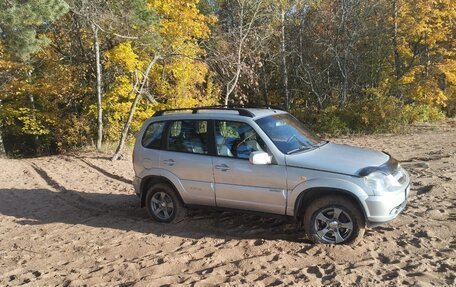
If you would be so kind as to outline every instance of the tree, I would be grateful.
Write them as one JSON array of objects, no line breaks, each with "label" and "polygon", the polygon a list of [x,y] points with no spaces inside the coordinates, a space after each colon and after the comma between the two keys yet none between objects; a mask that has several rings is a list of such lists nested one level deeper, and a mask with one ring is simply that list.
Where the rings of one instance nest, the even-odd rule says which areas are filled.
[{"label": "tree", "polygon": [[92,144],[96,137],[98,149],[102,141],[119,141],[114,158],[118,158],[129,141],[145,119],[159,109],[211,105],[215,103],[260,104],[279,106],[289,109],[302,120],[329,132],[394,130],[401,123],[441,118],[443,109],[450,115],[455,111],[456,72],[454,20],[456,9],[451,0],[426,1],[396,0],[320,0],[316,1],[272,0],[251,1],[241,0],[119,0],[115,1],[97,0],[4,0],[0,5],[0,151],[2,141],[8,155],[31,155],[55,153]]},{"label": "tree", "polygon": [[[3,37],[4,47],[10,54],[15,56],[19,61],[30,64],[32,55],[38,52],[50,42],[48,38],[43,33],[50,24],[68,12],[68,6],[65,1],[61,0],[20,1],[12,0],[0,3],[0,33]],[[29,94],[28,98],[30,102],[32,120],[35,121],[35,102],[33,94]],[[27,80],[30,81],[31,74],[33,70],[33,66],[28,64],[27,75]],[[1,144],[0,149],[4,151],[3,140],[3,136],[0,139]],[[38,134],[34,136],[36,143],[38,140]]]},{"label": "tree", "polygon": [[283,76],[283,85],[285,97],[285,107],[287,111],[290,109],[290,99],[288,83],[288,74],[286,56],[287,58],[285,31],[285,19],[286,11],[282,4],[280,10],[280,14],[281,46],[281,56],[282,60]]},{"label": "tree", "polygon": [[406,97],[420,103],[444,105],[447,99],[446,88],[447,84],[453,82],[456,64],[453,53],[455,41],[453,20],[456,16],[456,9],[452,1],[447,0],[435,1],[422,1],[396,0],[391,3],[389,23],[392,27],[392,58],[395,80],[392,90],[395,96],[402,98]]},{"label": "tree", "polygon": [[117,147],[113,156],[112,155],[112,160],[116,160],[120,158],[123,152],[127,138],[129,130],[131,126],[136,109],[139,102],[146,86],[148,80],[148,76],[151,70],[154,65],[162,56],[156,55],[149,63],[141,77],[142,79],[140,83],[138,78],[133,88],[135,92],[135,96],[130,108],[127,119],[124,124],[122,129]]},{"label": "tree", "polygon": [[272,1],[272,11],[271,16],[273,25],[277,25],[277,29],[273,29],[279,31],[279,35],[280,51],[278,54],[280,55],[280,64],[282,71],[281,75],[282,81],[283,92],[284,102],[285,102],[284,106],[287,111],[290,109],[290,101],[289,76],[287,64],[287,58],[289,54],[287,50],[287,43],[292,42],[290,41],[287,42],[286,34],[287,30],[287,22],[291,22],[289,19],[302,7],[293,1],[281,0],[276,1]]},{"label": "tree", "polygon": [[[254,4],[248,1],[240,0],[238,2],[238,27],[236,27],[233,35],[236,39],[237,44],[236,47],[236,62],[235,60],[236,69],[234,73],[232,78],[226,83],[226,88],[224,104],[228,105],[230,95],[235,88],[238,82],[241,73],[243,61],[243,51],[245,43],[251,32],[252,26],[255,22],[257,20],[262,1],[257,1]],[[248,15],[249,12],[252,15]],[[248,20],[245,18],[249,17]]]},{"label": "tree", "polygon": [[106,21],[106,14],[108,14],[109,9],[107,1],[101,0],[75,0],[70,2],[72,13],[76,14],[82,21],[81,21],[85,26],[89,28],[92,33],[93,41],[94,65],[95,66],[96,82],[97,116],[97,135],[96,146],[97,150],[101,149],[103,137],[103,120],[102,97],[103,99],[102,90],[102,68],[100,46],[100,40],[99,36],[100,30],[100,23],[98,22]]},{"label": "tree", "polygon": [[151,32],[152,38],[146,35],[151,24],[156,21],[154,12],[147,8],[147,0],[120,1],[110,2],[102,0],[71,0],[71,11],[79,17],[81,21],[92,33],[93,39],[94,63],[96,74],[97,124],[97,137],[96,146],[98,150],[101,148],[103,137],[103,77],[102,72],[103,68],[102,61],[102,52],[100,48],[102,40],[99,35],[103,33],[107,43],[115,41],[113,38],[134,40],[140,37],[137,35],[142,35],[144,39],[149,39],[147,45],[152,46],[158,41],[152,37],[156,34]]},{"label": "tree", "polygon": [[[117,160],[122,154],[136,109],[142,98],[145,94],[150,102],[155,105],[162,101],[162,106],[170,106],[174,107],[185,106],[194,106],[200,102],[211,103],[211,95],[206,99],[198,97],[200,93],[195,88],[206,80],[207,66],[197,59],[204,51],[198,47],[198,40],[207,38],[209,33],[208,23],[214,20],[201,14],[197,7],[198,0],[186,1],[186,6],[176,0],[167,0],[165,1],[149,1],[148,5],[160,19],[157,29],[149,29],[157,32],[157,39],[161,40],[160,44],[146,47],[136,54],[141,64],[137,66],[138,71],[134,72],[135,78],[132,91],[134,95],[128,114],[121,131],[118,145],[112,159]],[[152,95],[147,88],[148,83],[153,83],[155,92],[159,97]],[[158,64],[160,59],[162,63]],[[137,41],[141,41],[140,37]]]},{"label": "tree", "polygon": [[218,5],[212,7],[212,13],[217,14],[219,19],[218,26],[214,28],[212,39],[207,44],[207,48],[210,54],[208,62],[217,76],[224,88],[223,103],[227,106],[234,92],[238,99],[236,100],[242,103],[248,101],[247,97],[242,98],[239,92],[242,89],[238,83],[240,79],[244,76],[243,84],[247,86],[258,81],[252,79],[254,67],[258,65],[258,53],[264,46],[265,40],[269,35],[266,24],[268,6],[266,1],[254,1],[238,0],[236,1],[220,1]]},{"label": "tree", "polygon": [[29,0],[24,1],[14,0],[9,0],[0,2],[0,31],[5,42],[5,47],[21,60],[27,62],[33,54],[39,51],[51,41],[42,33],[51,23],[68,12],[68,6],[64,0],[37,0],[33,1]]}]

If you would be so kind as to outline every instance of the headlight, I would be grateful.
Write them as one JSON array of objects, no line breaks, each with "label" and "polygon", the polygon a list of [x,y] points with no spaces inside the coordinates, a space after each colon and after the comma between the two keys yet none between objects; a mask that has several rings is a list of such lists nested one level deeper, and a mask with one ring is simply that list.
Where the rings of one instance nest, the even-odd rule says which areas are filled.
[{"label": "headlight", "polygon": [[366,185],[376,194],[380,194],[384,192],[393,191],[400,187],[401,185],[393,175],[389,173],[387,174],[383,172],[379,171],[375,171],[377,172],[373,172],[368,175],[364,177]]}]

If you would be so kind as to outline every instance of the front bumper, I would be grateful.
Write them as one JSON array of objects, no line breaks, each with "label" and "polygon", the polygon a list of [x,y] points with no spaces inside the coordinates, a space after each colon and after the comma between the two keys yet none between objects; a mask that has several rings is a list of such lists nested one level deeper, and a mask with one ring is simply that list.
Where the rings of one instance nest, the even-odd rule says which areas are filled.
[{"label": "front bumper", "polygon": [[404,210],[407,204],[410,187],[408,184],[407,187],[400,190],[396,192],[389,192],[379,196],[371,196],[367,197],[366,202],[368,209],[368,213],[367,218],[369,225],[376,225],[384,223],[394,219],[403,210]]}]

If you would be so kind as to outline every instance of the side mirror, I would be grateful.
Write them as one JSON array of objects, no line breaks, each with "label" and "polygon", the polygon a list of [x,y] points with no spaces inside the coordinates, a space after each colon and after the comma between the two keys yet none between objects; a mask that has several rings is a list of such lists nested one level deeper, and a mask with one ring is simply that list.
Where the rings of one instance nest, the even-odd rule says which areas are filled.
[{"label": "side mirror", "polygon": [[250,154],[249,159],[250,163],[256,165],[262,165],[271,164],[271,156],[269,156],[269,154],[263,151],[255,151]]}]

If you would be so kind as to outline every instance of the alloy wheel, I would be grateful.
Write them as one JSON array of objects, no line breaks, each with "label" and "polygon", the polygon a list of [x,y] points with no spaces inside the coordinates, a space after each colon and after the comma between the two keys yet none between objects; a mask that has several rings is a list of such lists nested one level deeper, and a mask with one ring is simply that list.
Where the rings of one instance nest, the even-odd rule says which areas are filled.
[{"label": "alloy wheel", "polygon": [[349,238],[353,231],[353,221],[349,214],[341,209],[337,207],[332,207],[321,210],[315,217],[314,222],[314,227],[316,231],[316,235],[323,241],[327,243],[341,243],[345,241]]},{"label": "alloy wheel", "polygon": [[161,192],[157,192],[152,196],[151,203],[151,209],[155,216],[162,220],[167,220],[172,217],[174,210],[174,204],[172,199],[167,193],[163,192],[159,191]]}]

